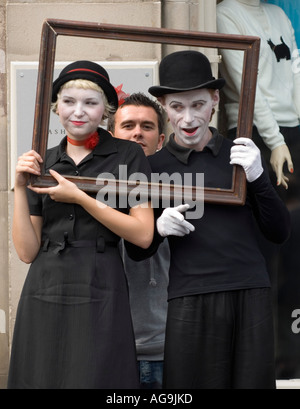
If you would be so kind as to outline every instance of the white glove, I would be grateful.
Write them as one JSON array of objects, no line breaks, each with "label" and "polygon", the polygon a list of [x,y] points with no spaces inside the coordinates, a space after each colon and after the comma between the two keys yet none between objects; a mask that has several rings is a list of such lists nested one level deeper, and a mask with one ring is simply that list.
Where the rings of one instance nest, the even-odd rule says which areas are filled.
[{"label": "white glove", "polygon": [[231,148],[230,164],[234,165],[238,165],[242,166],[246,174],[246,178],[248,182],[252,182],[256,180],[260,177],[264,170],[262,166],[261,154],[259,149],[250,138],[238,138],[233,141],[236,145]]},{"label": "white glove", "polygon": [[182,237],[194,231],[195,227],[184,219],[183,213],[188,210],[190,206],[187,204],[185,205],[181,205],[177,207],[173,208],[168,208],[163,211],[162,215],[158,218],[157,223],[157,229],[159,233],[162,237],[166,237],[170,235]]}]

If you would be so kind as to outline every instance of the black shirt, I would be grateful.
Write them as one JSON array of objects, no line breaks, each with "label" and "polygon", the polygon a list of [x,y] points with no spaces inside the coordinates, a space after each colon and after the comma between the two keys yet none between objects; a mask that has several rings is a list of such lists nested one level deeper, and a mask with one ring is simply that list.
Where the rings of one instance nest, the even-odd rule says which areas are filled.
[{"label": "black shirt", "polygon": [[[205,204],[203,218],[188,221],[195,226],[195,231],[182,238],[173,236],[168,236],[171,252],[171,258],[169,290],[169,299],[189,295],[222,291],[266,287],[270,287],[270,282],[267,272],[264,259],[259,249],[256,237],[255,222],[259,227],[265,236],[276,243],[281,243],[288,238],[290,230],[290,219],[288,211],[270,183],[268,175],[265,171],[256,181],[247,184],[247,197],[245,206],[240,206]],[[204,173],[204,187],[232,188],[232,167],[230,163],[230,151],[233,143],[219,134],[216,129],[211,128],[213,136],[207,146],[200,152],[177,145],[172,135],[165,148],[149,158],[153,173],[170,173],[179,172],[182,176],[186,173]],[[161,238],[156,234],[155,242],[149,252],[161,242]],[[136,257],[142,257],[140,252],[136,251]]]},{"label": "black shirt", "polygon": [[[109,133],[100,127],[98,131],[100,137],[99,142],[93,151],[89,154],[77,165],[74,162],[67,154],[65,150],[66,144],[66,138],[63,139],[59,145],[47,151],[45,163],[45,169],[47,173],[51,168],[63,175],[79,176],[96,178],[105,173],[109,173],[114,180],[123,179],[137,172],[143,173],[149,177],[151,170],[149,164],[141,147],[135,143],[114,138]],[[79,205],[74,204],[54,202],[48,195],[40,195],[28,190],[28,194],[30,210],[31,215],[42,216],[43,218],[42,241],[49,239],[55,241],[63,241],[66,232],[69,240],[94,240],[101,236],[107,241],[118,242],[119,238],[113,233],[95,219]],[[125,213],[129,213],[129,208],[118,209],[118,200],[116,200],[116,208]],[[96,193],[90,195],[96,199]],[[125,169],[125,175],[122,174]]]},{"label": "black shirt", "polygon": [[[119,238],[94,218],[79,205],[55,202],[46,194],[38,195],[29,190],[30,214],[43,217],[42,239],[44,242],[36,258],[31,265],[25,282],[19,304],[11,363],[9,384],[11,388],[52,389],[101,389],[126,388],[133,389],[138,387],[135,346],[128,294],[128,286],[117,244]],[[115,139],[106,131],[99,130],[100,140],[96,148],[77,165],[65,152],[66,138],[58,146],[48,151],[45,160],[46,170],[54,169],[63,175],[79,175],[87,177],[95,177],[104,172],[109,172],[119,179],[119,165],[126,166],[128,176],[136,172],[150,173],[150,166],[141,148],[136,143]]]}]

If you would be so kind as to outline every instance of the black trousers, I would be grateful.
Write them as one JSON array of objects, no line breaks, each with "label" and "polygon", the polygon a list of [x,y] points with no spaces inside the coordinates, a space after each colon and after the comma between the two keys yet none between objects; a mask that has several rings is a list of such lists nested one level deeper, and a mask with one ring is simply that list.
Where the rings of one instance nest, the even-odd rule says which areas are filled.
[{"label": "black trousers", "polygon": [[275,389],[274,342],[273,323],[270,290],[263,288],[215,293],[182,297],[170,301],[167,322],[165,351],[164,388],[169,389]]}]

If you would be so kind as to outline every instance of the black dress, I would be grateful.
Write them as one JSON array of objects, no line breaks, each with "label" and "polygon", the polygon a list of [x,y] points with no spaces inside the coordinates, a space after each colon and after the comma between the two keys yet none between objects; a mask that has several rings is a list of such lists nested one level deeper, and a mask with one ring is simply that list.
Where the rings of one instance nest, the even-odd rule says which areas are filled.
[{"label": "black dress", "polygon": [[[53,202],[48,195],[38,195],[30,191],[28,195],[31,215],[43,216],[42,246],[38,255],[30,267],[19,302],[14,334],[9,374],[8,388],[68,389],[79,388],[138,388],[138,379],[134,338],[128,298],[127,284],[122,263],[117,246],[119,238],[89,215],[83,208],[77,205]],[[119,164],[127,165],[128,176],[135,172],[141,172],[149,176],[150,172],[149,166],[142,150],[137,144],[112,138],[106,131],[99,129],[100,141],[94,151],[90,154],[77,166],[65,153],[65,138],[59,146],[47,152],[46,169],[53,169],[64,175],[78,175],[88,177],[96,177],[103,172],[110,172],[117,178],[122,177],[119,173]],[[128,209],[122,209],[123,212],[128,213]]]}]

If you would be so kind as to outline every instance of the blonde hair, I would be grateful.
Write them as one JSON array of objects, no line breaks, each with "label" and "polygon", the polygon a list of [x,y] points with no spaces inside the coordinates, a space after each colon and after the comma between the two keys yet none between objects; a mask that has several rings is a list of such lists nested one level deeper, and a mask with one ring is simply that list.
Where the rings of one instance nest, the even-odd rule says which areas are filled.
[{"label": "blonde hair", "polygon": [[60,89],[57,95],[57,99],[56,102],[52,103],[51,108],[54,113],[57,113],[58,102],[61,97],[61,93],[63,89],[77,88],[78,89],[93,90],[98,91],[101,95],[103,99],[105,110],[102,119],[101,124],[112,114],[115,112],[115,108],[113,105],[109,104],[106,96],[102,88],[97,84],[91,81],[83,79],[74,79],[76,80],[71,80],[63,84]]}]

